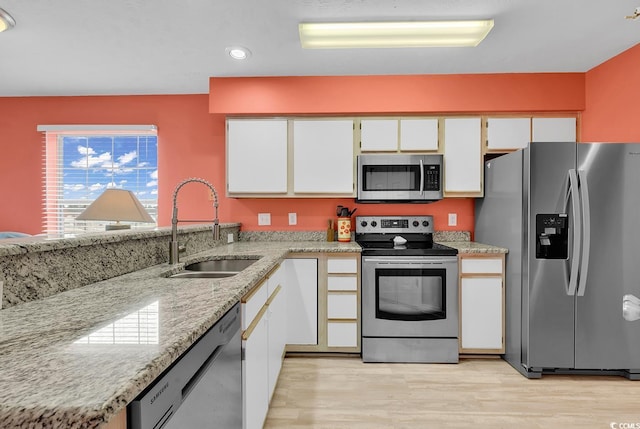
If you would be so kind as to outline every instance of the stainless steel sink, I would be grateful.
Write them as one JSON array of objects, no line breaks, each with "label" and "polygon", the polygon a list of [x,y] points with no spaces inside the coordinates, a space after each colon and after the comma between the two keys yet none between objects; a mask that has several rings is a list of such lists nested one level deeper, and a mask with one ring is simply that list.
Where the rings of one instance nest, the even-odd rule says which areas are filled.
[{"label": "stainless steel sink", "polygon": [[170,278],[222,278],[234,276],[253,264],[258,259],[217,259],[213,260],[208,260],[185,265],[184,271],[171,275]]}]

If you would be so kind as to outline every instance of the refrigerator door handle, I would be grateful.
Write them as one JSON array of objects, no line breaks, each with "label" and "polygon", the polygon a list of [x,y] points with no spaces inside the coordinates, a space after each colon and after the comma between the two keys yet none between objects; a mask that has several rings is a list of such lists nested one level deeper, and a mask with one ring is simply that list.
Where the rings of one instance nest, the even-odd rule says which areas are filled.
[{"label": "refrigerator door handle", "polygon": [[586,286],[588,275],[590,248],[590,216],[589,193],[587,178],[584,170],[578,170],[579,185],[580,193],[580,199],[582,207],[582,241],[582,251],[579,275],[579,282],[577,292],[577,296],[584,296],[586,290]]},{"label": "refrigerator door handle", "polygon": [[582,239],[582,226],[580,212],[578,188],[578,177],[575,169],[569,169],[569,180],[568,197],[570,196],[572,204],[573,230],[573,248],[571,258],[571,262],[569,282],[566,292],[568,296],[575,296],[578,283],[578,275],[580,251],[580,246]]},{"label": "refrigerator door handle", "polygon": [[623,318],[628,321],[635,321],[640,320],[640,299],[633,295],[628,294],[623,296]]}]

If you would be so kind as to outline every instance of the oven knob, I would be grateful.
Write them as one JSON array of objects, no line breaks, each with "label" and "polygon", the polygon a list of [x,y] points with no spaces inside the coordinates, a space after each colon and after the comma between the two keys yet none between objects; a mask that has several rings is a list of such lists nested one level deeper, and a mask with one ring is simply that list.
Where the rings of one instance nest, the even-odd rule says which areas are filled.
[{"label": "oven knob", "polygon": [[420,224],[419,222],[414,220],[412,224],[414,227],[418,227]]},{"label": "oven knob", "polygon": [[422,224],[424,227],[428,227],[429,226],[429,222],[425,220],[425,221],[422,222]]},{"label": "oven knob", "polygon": [[365,221],[361,221],[361,224],[359,224],[363,227],[366,227],[367,226],[367,222]]},{"label": "oven knob", "polygon": [[377,225],[377,221],[371,221],[371,225],[372,227],[376,227]]}]

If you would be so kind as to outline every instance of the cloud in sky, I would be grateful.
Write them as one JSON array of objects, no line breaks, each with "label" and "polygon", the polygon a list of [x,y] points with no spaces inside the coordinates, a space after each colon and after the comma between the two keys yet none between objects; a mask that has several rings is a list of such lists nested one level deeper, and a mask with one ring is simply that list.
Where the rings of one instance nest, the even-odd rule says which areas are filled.
[{"label": "cloud in sky", "polygon": [[151,175],[149,175],[151,179],[157,180],[158,178],[158,171],[157,169],[155,170],[154,171],[149,174]]},{"label": "cloud in sky", "polygon": [[[70,164],[72,167],[81,168],[94,167],[98,165],[105,167],[111,167],[111,155],[108,151],[97,156],[93,156],[93,154],[84,155],[77,160],[71,162]],[[90,151],[96,154],[91,149]]]},{"label": "cloud in sky", "polygon": [[91,155],[95,154],[95,153],[94,149],[86,146],[78,146],[77,148],[78,152],[82,155]]},{"label": "cloud in sky", "polygon": [[134,150],[132,151],[124,154],[118,157],[116,166],[120,167],[129,163],[137,158],[137,152],[138,151]]},{"label": "cloud in sky", "polygon": [[146,186],[149,187],[154,187],[158,185],[158,182],[156,181],[149,181],[151,182],[147,182]]},{"label": "cloud in sky", "polygon": [[64,189],[70,191],[80,191],[84,189],[85,189],[85,185],[80,183],[76,184],[64,184]]},{"label": "cloud in sky", "polygon": [[106,186],[105,184],[96,183],[88,186],[88,188],[91,192],[101,190],[105,188],[106,188]]}]

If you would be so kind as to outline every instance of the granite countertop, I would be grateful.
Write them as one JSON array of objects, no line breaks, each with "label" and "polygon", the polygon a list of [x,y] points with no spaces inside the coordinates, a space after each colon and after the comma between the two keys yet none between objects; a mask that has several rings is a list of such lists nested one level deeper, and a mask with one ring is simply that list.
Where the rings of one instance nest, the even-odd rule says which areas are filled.
[{"label": "granite countertop", "polygon": [[[0,311],[0,427],[61,428],[89,428],[100,427],[121,411],[243,296],[291,252],[361,252],[357,243],[297,242],[239,242],[215,248],[184,258],[183,262],[193,262],[217,256],[260,257],[255,263],[236,276],[220,279],[172,279],[165,276],[180,269],[166,264],[159,265]],[[150,332],[139,329],[135,324],[140,318],[145,320]],[[127,338],[118,334],[123,325],[128,325]]]},{"label": "granite countertop", "polygon": [[508,253],[508,249],[476,242],[466,241],[441,241],[440,243],[447,246],[455,248],[458,250],[459,254],[499,254]]}]

